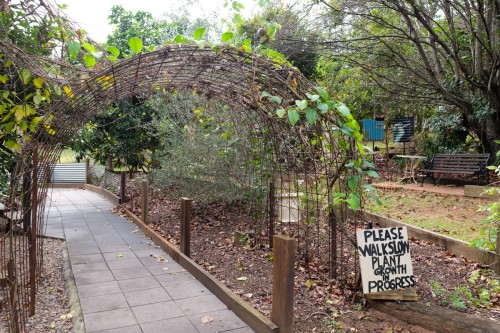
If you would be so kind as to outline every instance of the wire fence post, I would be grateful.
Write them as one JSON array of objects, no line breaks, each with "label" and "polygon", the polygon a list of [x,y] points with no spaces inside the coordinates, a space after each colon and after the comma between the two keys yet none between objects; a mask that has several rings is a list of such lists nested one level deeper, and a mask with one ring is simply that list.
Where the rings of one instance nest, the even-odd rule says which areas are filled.
[{"label": "wire fence post", "polygon": [[279,327],[279,331],[285,333],[291,333],[293,330],[294,286],[295,259],[296,243],[296,239],[287,236],[275,235],[273,242],[273,287],[272,300],[271,321]]},{"label": "wire fence post", "polygon": [[29,250],[30,256],[29,255],[30,272],[30,312],[31,316],[35,315],[36,295],[36,290],[37,254],[37,219],[38,197],[38,145],[35,141],[34,147],[33,145],[32,160],[33,166],[31,180],[32,178],[31,186],[32,184],[31,193],[31,229]]},{"label": "wire fence post", "polygon": [[274,182],[270,182],[269,189],[269,199],[268,197],[269,205],[269,231],[268,229],[269,246],[271,248],[273,248],[274,225],[275,221],[275,189]]},{"label": "wire fence post", "polygon": [[180,198],[181,206],[181,217],[180,215],[181,222],[181,234],[180,247],[180,251],[187,256],[190,257],[190,229],[192,217],[192,199],[186,198]]},{"label": "wire fence post", "polygon": [[496,263],[494,267],[494,270],[496,274],[500,274],[500,221],[497,225],[496,245],[496,251],[495,249],[496,257]]},{"label": "wire fence post", "polygon": [[142,182],[141,180],[141,218],[144,223],[147,224],[149,223],[148,218],[148,189],[149,185],[147,180],[143,180]]}]

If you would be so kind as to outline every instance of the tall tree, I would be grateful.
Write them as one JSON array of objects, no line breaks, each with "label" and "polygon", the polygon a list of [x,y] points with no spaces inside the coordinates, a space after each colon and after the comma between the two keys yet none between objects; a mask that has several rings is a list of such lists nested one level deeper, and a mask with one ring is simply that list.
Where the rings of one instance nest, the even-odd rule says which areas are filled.
[{"label": "tall tree", "polygon": [[425,101],[436,100],[436,105],[445,104],[452,106],[463,115],[464,125],[476,133],[485,147],[492,152],[498,151],[500,147],[495,141],[500,137],[500,39],[499,29],[500,1],[496,0],[481,1],[459,0],[422,0],[342,1],[319,1],[336,26],[329,28],[334,33],[322,44],[353,66],[361,67],[381,89],[398,96]]},{"label": "tall tree", "polygon": [[288,4],[281,3],[278,5],[270,2],[264,5],[261,12],[246,20],[241,19],[236,21],[236,29],[238,33],[247,38],[251,38],[254,45],[261,45],[268,47],[281,53],[308,78],[313,78],[316,72],[316,68],[319,55],[316,48],[310,47],[310,43],[318,40],[320,32],[316,30],[310,20],[309,9],[301,7],[298,3]]}]

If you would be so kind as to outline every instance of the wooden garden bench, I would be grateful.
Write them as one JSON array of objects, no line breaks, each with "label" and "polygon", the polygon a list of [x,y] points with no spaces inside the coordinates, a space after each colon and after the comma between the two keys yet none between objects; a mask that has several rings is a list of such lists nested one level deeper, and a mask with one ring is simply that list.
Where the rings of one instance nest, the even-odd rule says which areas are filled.
[{"label": "wooden garden bench", "polygon": [[434,175],[437,173],[442,174],[466,174],[477,175],[478,179],[478,185],[482,182],[489,183],[488,171],[487,167],[490,154],[435,154],[429,163],[418,171],[425,174],[422,180],[422,186],[423,186],[425,179],[429,177],[433,180],[434,186],[436,183]]}]

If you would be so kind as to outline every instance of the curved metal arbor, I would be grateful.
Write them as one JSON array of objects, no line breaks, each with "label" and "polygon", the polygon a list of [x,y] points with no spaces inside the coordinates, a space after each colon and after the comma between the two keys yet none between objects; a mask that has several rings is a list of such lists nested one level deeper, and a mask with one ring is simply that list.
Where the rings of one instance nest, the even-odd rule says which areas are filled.
[{"label": "curved metal arbor", "polygon": [[[29,273],[39,275],[41,266],[41,242],[37,243],[37,234],[43,233],[43,220],[47,187],[50,177],[50,165],[56,162],[64,146],[89,119],[116,102],[137,95],[152,95],[159,91],[168,92],[182,90],[194,91],[208,99],[216,99],[230,106],[235,119],[250,119],[256,136],[260,138],[270,150],[267,159],[271,162],[270,169],[259,171],[271,175],[270,182],[265,184],[269,194],[264,200],[264,212],[258,222],[261,230],[269,235],[272,225],[278,232],[287,233],[298,238],[300,255],[305,260],[316,258],[329,266],[333,276],[341,277],[345,281],[352,276],[356,263],[344,232],[338,234],[337,219],[331,208],[325,211],[324,207],[329,205],[334,184],[346,179],[341,177],[349,152],[338,147],[337,140],[341,135],[336,127],[335,118],[319,121],[312,127],[305,122],[292,126],[288,120],[277,117],[275,109],[294,105],[296,100],[306,99],[306,93],[313,91],[314,85],[293,68],[232,47],[209,48],[192,45],[170,45],[156,51],[142,54],[123,60],[100,71],[76,73],[75,77],[66,78],[61,99],[52,104],[47,116],[50,121],[41,126],[31,141],[26,143],[12,176],[10,210],[16,208],[25,216],[24,226],[14,237],[13,228],[6,229],[0,234],[1,270],[5,276],[16,277],[18,282],[11,282],[10,289],[19,288],[19,294],[7,293],[11,318],[22,322],[25,317],[24,304],[34,303],[33,284],[31,288],[22,287],[34,278]],[[283,221],[283,209],[294,210],[295,221]],[[262,95],[264,91],[283,100],[280,106]],[[23,198],[28,198],[32,205],[23,205]],[[27,187],[32,184],[38,185],[33,191]],[[33,203],[37,208],[32,210]]]}]

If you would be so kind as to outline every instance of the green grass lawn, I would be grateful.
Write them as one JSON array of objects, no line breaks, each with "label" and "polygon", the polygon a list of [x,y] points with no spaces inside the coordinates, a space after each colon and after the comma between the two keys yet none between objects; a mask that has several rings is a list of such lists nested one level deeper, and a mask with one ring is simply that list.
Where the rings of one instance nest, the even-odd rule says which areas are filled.
[{"label": "green grass lawn", "polygon": [[443,234],[451,237],[469,242],[480,236],[480,231],[486,228],[480,221],[487,216],[487,212],[478,212],[479,206],[488,204],[488,200],[482,199],[454,196],[449,195],[447,196],[430,193],[409,191],[401,189],[391,190],[385,190],[379,189],[378,194],[382,202],[382,206],[372,202],[368,202],[365,207],[366,210],[399,221]]},{"label": "green grass lawn", "polygon": [[59,158],[58,164],[59,163],[77,163],[74,151],[68,148],[63,150]]}]

